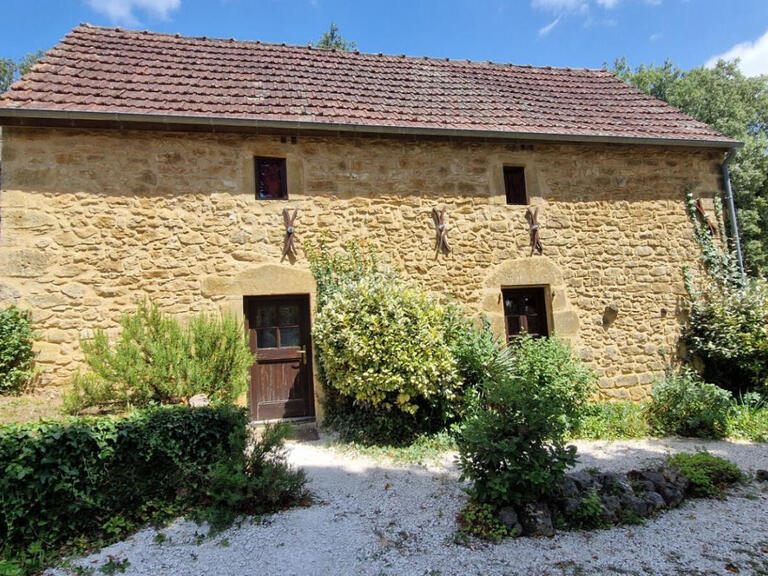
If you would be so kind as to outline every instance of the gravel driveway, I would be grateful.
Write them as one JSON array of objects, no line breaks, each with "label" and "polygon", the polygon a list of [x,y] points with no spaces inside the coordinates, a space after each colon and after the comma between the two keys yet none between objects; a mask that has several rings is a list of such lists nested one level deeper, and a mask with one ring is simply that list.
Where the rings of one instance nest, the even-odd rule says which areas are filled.
[{"label": "gravel driveway", "polygon": [[[458,481],[458,472],[450,454],[442,463],[409,466],[342,453],[320,441],[290,444],[290,460],[307,471],[317,503],[311,507],[276,514],[259,523],[248,520],[212,538],[200,538],[207,530],[193,523],[180,520],[161,531],[167,538],[161,543],[156,542],[157,529],[147,529],[76,563],[100,569],[112,555],[116,561],[127,560],[125,575],[360,575],[470,575],[699,574],[768,574],[768,484],[752,484],[723,500],[692,501],[643,525],[588,532],[559,533],[552,539],[511,538],[496,546],[478,542],[470,547],[454,543],[455,517],[466,498]],[[746,472],[768,467],[768,444],[666,440],[611,442],[578,442],[582,468],[596,466],[606,470],[625,471],[675,451],[692,451],[702,446],[739,464]],[[48,574],[65,574],[59,569]]]}]

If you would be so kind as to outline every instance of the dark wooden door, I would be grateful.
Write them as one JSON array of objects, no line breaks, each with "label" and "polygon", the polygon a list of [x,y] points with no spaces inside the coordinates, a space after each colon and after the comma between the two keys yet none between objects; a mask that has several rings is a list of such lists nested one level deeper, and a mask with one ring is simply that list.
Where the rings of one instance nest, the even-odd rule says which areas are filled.
[{"label": "dark wooden door", "polygon": [[311,359],[311,336],[309,296],[245,297],[245,313],[251,349],[256,355],[256,360],[251,369],[250,405],[252,417],[257,420],[308,417],[314,416],[314,406]]},{"label": "dark wooden door", "polygon": [[524,333],[536,337],[548,336],[549,332],[544,288],[526,288],[522,289],[506,289],[502,291],[507,338],[508,342]]}]

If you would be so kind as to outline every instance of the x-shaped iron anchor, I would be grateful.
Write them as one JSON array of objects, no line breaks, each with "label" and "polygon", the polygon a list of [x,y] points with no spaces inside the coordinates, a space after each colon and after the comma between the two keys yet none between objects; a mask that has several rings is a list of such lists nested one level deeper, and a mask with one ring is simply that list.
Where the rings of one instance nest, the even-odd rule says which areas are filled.
[{"label": "x-shaped iron anchor", "polygon": [[527,210],[526,217],[529,223],[531,254],[535,251],[542,255],[543,247],[541,243],[539,232],[538,215],[539,208],[537,207],[532,211],[530,207]]},{"label": "x-shaped iron anchor", "polygon": [[698,213],[708,227],[711,236],[716,236],[717,232],[717,227],[705,211],[700,197],[696,201],[696,209]]},{"label": "x-shaped iron anchor", "polygon": [[446,253],[450,252],[451,250],[447,240],[447,233],[449,229],[445,224],[445,208],[439,210],[434,207],[432,213],[435,224],[436,232],[436,254],[438,254],[442,251]]},{"label": "x-shaped iron anchor", "polygon": [[283,260],[290,255],[296,256],[296,250],[294,241],[295,237],[295,222],[299,208],[295,208],[292,215],[287,208],[283,208],[283,217],[286,229],[286,233],[283,246],[282,259]]}]

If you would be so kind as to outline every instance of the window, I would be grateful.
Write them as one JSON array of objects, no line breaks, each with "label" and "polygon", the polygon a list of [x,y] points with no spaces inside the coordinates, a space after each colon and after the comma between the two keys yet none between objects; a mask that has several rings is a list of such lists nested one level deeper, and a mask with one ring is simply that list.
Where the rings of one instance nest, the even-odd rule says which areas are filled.
[{"label": "window", "polygon": [[525,175],[523,167],[514,167],[508,166],[504,168],[504,175],[506,198],[507,205],[528,205],[528,199],[525,182]]},{"label": "window", "polygon": [[301,346],[299,318],[299,305],[270,305],[259,306],[256,310],[254,323],[256,331],[257,348],[261,349],[268,348],[274,348],[297,347]]},{"label": "window", "polygon": [[256,193],[256,199],[287,199],[286,170],[286,159],[277,158],[255,157]]},{"label": "window", "polygon": [[502,290],[507,341],[511,341],[516,337],[526,334],[536,337],[549,336],[549,331],[546,305],[545,288],[506,289]]}]

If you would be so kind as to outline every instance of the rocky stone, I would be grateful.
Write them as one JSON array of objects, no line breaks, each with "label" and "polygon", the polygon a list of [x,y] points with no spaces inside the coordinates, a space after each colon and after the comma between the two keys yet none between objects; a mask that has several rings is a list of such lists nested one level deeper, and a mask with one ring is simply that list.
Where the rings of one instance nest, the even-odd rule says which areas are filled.
[{"label": "rocky stone", "polygon": [[756,471],[756,480],[762,482],[768,482],[768,470],[766,470],[760,469]]},{"label": "rocky stone", "polygon": [[644,501],[648,507],[649,513],[651,513],[662,510],[666,508],[666,503],[663,497],[658,493],[654,491],[647,491],[643,496]]},{"label": "rocky stone", "polygon": [[554,526],[550,509],[546,503],[540,502],[526,504],[521,508],[519,520],[523,528],[523,534],[530,536],[544,536],[549,537],[554,535]]},{"label": "rocky stone", "polygon": [[645,517],[649,515],[649,504],[643,499],[633,494],[622,494],[619,498],[620,506],[623,511],[628,510],[638,517]]},{"label": "rocky stone", "polygon": [[498,520],[515,535],[523,535],[523,527],[519,520],[517,513],[513,506],[505,506],[498,511]]},{"label": "rocky stone", "polygon": [[199,408],[208,406],[210,402],[208,396],[202,393],[201,394],[197,394],[190,397],[188,403],[190,407],[195,408]]},{"label": "rocky stone", "polygon": [[603,505],[603,509],[602,520],[608,523],[614,523],[618,520],[621,509],[621,503],[618,497],[610,494],[600,494],[600,500]]}]

